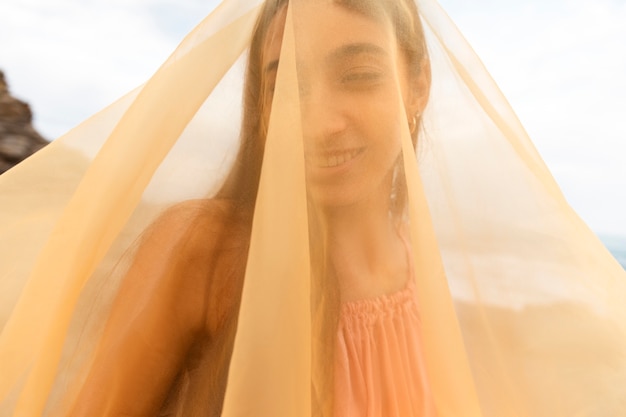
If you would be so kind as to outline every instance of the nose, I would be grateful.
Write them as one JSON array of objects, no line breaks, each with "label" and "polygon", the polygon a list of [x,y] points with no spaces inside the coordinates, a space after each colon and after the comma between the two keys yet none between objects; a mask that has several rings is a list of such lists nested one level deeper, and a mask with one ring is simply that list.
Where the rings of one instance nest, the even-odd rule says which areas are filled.
[{"label": "nose", "polygon": [[330,86],[326,85],[321,82],[305,84],[301,82],[300,93],[302,122],[303,134],[305,142],[305,147],[329,147],[333,145],[334,140],[344,132],[348,126],[348,112],[347,103],[342,98],[340,94]]}]

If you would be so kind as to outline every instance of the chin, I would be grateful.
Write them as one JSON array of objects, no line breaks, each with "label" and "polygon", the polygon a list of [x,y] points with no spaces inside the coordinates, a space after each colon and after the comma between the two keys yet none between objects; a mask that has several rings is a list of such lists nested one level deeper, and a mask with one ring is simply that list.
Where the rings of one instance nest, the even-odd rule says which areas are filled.
[{"label": "chin", "polygon": [[321,190],[319,189],[310,189],[308,192],[308,199],[313,206],[324,210],[332,210],[350,207],[356,204],[361,200],[354,189],[344,189],[337,187],[337,189],[330,190],[326,189]]}]

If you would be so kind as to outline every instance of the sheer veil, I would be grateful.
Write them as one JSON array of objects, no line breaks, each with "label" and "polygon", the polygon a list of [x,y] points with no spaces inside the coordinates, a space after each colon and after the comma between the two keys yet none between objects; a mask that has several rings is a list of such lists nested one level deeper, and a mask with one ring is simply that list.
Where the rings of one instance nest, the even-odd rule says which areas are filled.
[{"label": "sheer veil", "polygon": [[[358,298],[389,291],[356,283],[346,292],[341,268],[360,256],[352,251],[338,263],[332,257],[355,219],[372,219],[383,194],[386,220],[407,244],[400,249],[402,259],[407,256],[420,326],[415,328],[426,394],[434,411],[398,415],[477,416],[618,416],[626,413],[626,273],[569,206],[522,126],[477,56],[436,1],[310,0],[224,0],[182,43],[152,78],[0,178],[0,416],[60,415],[69,406],[98,362],[98,347],[135,258],[172,212],[179,221],[171,249],[153,262],[187,263],[185,239],[207,232],[207,253],[198,257],[228,284],[210,291],[223,301],[220,342],[210,339],[193,344],[160,409],[161,415],[286,416],[330,415],[341,399],[333,388],[336,330],[346,293]],[[378,74],[335,70],[343,77],[333,93],[318,99],[317,36],[339,39],[340,33],[327,33],[333,20],[317,19],[329,10],[371,25],[398,45],[390,54],[401,69],[381,80]],[[314,129],[331,119],[336,132],[344,128],[340,107],[359,135],[326,134],[321,151],[310,148]],[[274,36],[281,37],[279,56],[268,84],[266,58]],[[148,281],[131,301],[139,310],[154,297]],[[405,25],[422,29],[425,48],[404,39]],[[315,162],[335,170],[333,176],[310,168]],[[325,116],[316,115],[315,99],[324,103]],[[355,180],[345,166],[368,173]],[[273,25],[284,9],[284,29]],[[348,98],[359,97],[358,109],[350,108]],[[378,139],[383,130],[390,136],[383,147]],[[375,88],[378,102],[364,103]],[[412,97],[412,73],[420,80]],[[346,145],[341,155],[331,142]],[[392,281],[382,281],[382,288],[394,287]],[[368,50],[365,55],[379,57],[379,52]]]}]

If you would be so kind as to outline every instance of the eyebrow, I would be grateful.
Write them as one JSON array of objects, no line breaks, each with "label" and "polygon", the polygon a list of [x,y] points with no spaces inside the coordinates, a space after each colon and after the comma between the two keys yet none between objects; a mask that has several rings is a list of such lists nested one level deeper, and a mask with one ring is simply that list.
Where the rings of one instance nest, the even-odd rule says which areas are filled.
[{"label": "eyebrow", "polygon": [[[371,54],[375,55],[386,56],[387,52],[380,46],[370,43],[352,43],[340,47],[333,51],[327,59],[331,61],[337,61],[345,58],[362,54]],[[264,67],[264,72],[267,73],[277,70],[279,63],[278,59],[270,62]]]},{"label": "eyebrow", "polygon": [[338,48],[331,53],[328,57],[328,61],[336,61],[344,59],[348,57],[356,56],[362,54],[367,54],[383,56],[388,56],[386,50],[379,46],[371,43],[353,43],[344,45]]}]

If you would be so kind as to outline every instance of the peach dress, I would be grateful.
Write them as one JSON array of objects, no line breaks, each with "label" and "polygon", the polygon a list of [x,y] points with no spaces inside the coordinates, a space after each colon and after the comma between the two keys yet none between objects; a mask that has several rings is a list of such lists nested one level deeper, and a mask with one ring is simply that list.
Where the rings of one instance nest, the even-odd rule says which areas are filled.
[{"label": "peach dress", "polygon": [[368,299],[344,302],[341,307],[335,352],[335,375],[334,416],[339,417],[435,417],[436,413],[427,381],[419,331],[421,324],[417,302],[412,261],[408,260],[411,274],[405,287],[397,292]]}]

